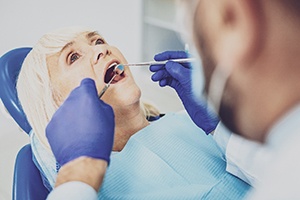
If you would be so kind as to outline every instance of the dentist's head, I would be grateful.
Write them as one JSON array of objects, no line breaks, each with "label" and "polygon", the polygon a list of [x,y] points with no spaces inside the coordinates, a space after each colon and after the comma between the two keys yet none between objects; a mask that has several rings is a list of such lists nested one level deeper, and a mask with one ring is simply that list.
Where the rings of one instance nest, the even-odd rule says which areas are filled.
[{"label": "dentist's head", "polygon": [[229,129],[246,137],[260,141],[264,141],[270,128],[284,113],[300,102],[300,69],[299,65],[300,45],[300,3],[296,0],[288,0],[284,1],[276,0],[272,1],[250,0],[218,0],[214,1],[208,0],[199,0],[194,15],[194,40],[202,59],[206,81],[205,89],[214,106],[217,110],[223,122]]}]

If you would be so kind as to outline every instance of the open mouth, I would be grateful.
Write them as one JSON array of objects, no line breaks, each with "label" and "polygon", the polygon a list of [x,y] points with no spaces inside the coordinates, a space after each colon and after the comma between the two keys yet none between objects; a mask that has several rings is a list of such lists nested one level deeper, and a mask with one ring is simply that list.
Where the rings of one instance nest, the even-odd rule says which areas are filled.
[{"label": "open mouth", "polygon": [[124,70],[121,74],[117,74],[114,70],[115,68],[118,64],[119,63],[115,62],[111,64],[107,70],[104,77],[104,82],[107,83],[115,76],[115,77],[111,83],[111,84],[115,84],[116,83],[125,77],[124,72]]}]

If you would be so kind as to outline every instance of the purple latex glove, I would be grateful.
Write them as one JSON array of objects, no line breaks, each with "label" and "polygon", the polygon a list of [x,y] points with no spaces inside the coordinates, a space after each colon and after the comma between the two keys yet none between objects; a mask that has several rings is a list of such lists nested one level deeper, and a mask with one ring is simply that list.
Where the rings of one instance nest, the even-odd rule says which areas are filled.
[{"label": "purple latex glove", "polygon": [[[192,67],[190,63],[186,63],[182,64],[172,61],[168,61],[165,65],[151,65],[149,70],[155,73],[151,76],[153,81],[159,81],[159,85],[162,87],[167,86],[167,85],[175,89],[189,115],[196,125],[202,129],[207,134],[211,133],[216,127],[219,121],[218,117],[210,110],[208,108],[206,102],[199,100],[195,99],[192,90],[192,81],[191,79]],[[162,61],[171,59],[188,58],[189,56],[186,52],[182,51],[168,51],[155,55],[154,59],[157,61]]]},{"label": "purple latex glove", "polygon": [[81,156],[86,156],[94,158],[106,160],[109,163],[114,137],[114,129],[115,125],[113,109],[98,98],[97,90],[95,86],[95,82],[91,79],[87,78],[81,81],[80,87],[75,88],[64,102],[55,113],[46,128],[46,135],[57,161],[61,166],[68,162]]}]

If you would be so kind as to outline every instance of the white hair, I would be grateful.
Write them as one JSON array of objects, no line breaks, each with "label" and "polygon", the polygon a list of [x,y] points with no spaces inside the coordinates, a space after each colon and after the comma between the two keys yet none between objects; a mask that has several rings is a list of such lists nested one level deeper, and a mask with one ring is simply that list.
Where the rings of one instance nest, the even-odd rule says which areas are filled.
[{"label": "white hair", "polygon": [[55,100],[53,94],[53,88],[51,84],[49,72],[46,60],[48,56],[53,55],[60,52],[65,45],[80,35],[86,32],[94,32],[88,28],[72,27],[58,30],[44,35],[41,38],[29,53],[25,59],[21,68],[17,82],[17,91],[19,100],[30,124],[33,130],[45,146],[49,147],[45,134],[45,129],[48,123],[59,106]]}]

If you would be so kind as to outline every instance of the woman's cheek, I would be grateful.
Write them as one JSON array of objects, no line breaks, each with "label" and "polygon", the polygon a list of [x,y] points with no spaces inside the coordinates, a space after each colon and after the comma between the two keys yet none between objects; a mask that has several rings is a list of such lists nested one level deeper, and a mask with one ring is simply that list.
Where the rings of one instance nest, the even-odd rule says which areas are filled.
[{"label": "woman's cheek", "polygon": [[115,88],[109,92],[107,91],[105,95],[103,96],[102,100],[106,103],[114,107],[125,106],[131,105],[139,101],[141,96],[141,92],[139,88],[135,85],[131,85],[131,86],[125,88],[127,89],[121,88]]}]

